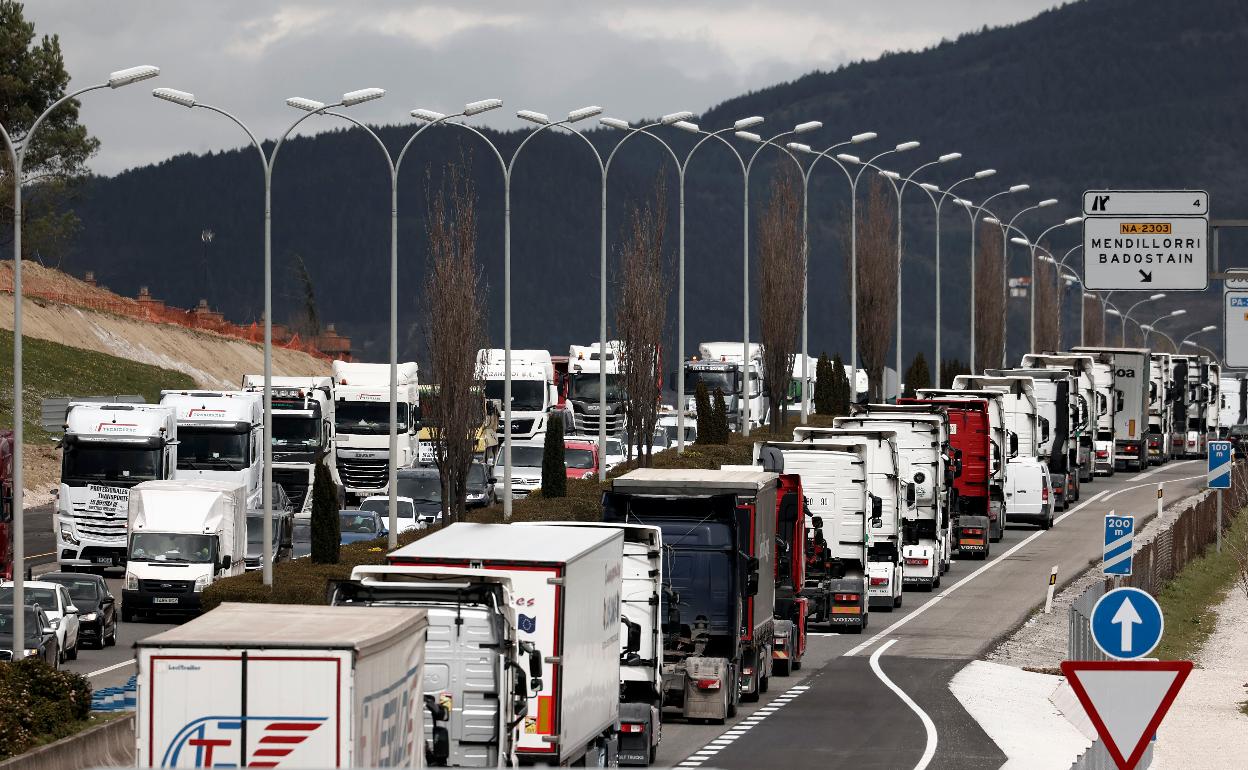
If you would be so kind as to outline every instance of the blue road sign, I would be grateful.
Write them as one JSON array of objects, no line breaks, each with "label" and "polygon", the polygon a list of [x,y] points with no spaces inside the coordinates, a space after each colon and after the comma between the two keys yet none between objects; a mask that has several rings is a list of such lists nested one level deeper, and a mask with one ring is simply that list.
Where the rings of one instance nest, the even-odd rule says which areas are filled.
[{"label": "blue road sign", "polygon": [[1100,598],[1093,609],[1090,624],[1094,642],[1108,656],[1123,660],[1140,658],[1151,652],[1159,642],[1164,628],[1164,621],[1160,607],[1156,600],[1145,591],[1135,588],[1124,587],[1112,590]]},{"label": "blue road sign", "polygon": [[1232,445],[1230,441],[1208,441],[1207,487],[1211,489],[1229,489],[1231,485],[1232,453]]},{"label": "blue road sign", "polygon": [[1117,515],[1112,511],[1105,516],[1104,547],[1102,567],[1102,574],[1127,576],[1132,574],[1134,523],[1134,516]]}]

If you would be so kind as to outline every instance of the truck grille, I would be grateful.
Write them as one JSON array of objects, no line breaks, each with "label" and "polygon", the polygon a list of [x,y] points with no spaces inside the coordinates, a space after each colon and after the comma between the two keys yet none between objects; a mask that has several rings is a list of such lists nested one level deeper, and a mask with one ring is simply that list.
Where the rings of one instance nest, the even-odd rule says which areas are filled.
[{"label": "truck grille", "polygon": [[[595,414],[575,413],[573,431],[578,434],[590,434],[595,435],[599,432],[601,415]],[[625,419],[623,414],[606,415],[606,430],[609,435],[623,434],[625,427]]]},{"label": "truck grille", "polygon": [[344,484],[348,487],[356,489],[380,489],[387,486],[389,463],[388,459],[350,459],[338,458],[339,472]]},{"label": "truck grille", "polygon": [[306,470],[301,468],[284,468],[274,467],[272,473],[274,482],[281,485],[292,502],[295,511],[302,510],[308,490],[308,474]]},{"label": "truck grille", "polygon": [[180,580],[143,579],[139,581],[141,591],[158,595],[172,595],[193,593],[193,581]]},{"label": "truck grille", "polygon": [[[535,420],[531,419],[513,419],[511,423],[513,435],[529,435],[533,432]],[[498,431],[499,436],[504,435],[504,426],[501,422]]]},{"label": "truck grille", "polygon": [[70,516],[73,520],[77,532],[81,535],[94,540],[107,541],[125,542],[127,533],[127,516],[123,514],[111,516],[95,512],[87,512],[85,504],[74,504]]}]

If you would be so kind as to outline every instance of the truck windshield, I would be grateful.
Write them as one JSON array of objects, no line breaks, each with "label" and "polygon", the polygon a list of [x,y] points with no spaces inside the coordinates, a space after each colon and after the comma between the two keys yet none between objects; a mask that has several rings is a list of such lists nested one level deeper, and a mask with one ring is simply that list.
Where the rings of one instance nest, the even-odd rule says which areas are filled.
[{"label": "truck windshield", "polygon": [[176,533],[143,532],[132,534],[128,557],[130,561],[195,563],[209,563],[215,561],[216,540],[215,536],[198,534]]},{"label": "truck windshield", "polygon": [[541,467],[543,455],[543,447],[539,446],[513,446],[511,453],[512,467]]},{"label": "truck windshield", "polygon": [[[543,411],[547,406],[545,402],[547,390],[546,382],[537,380],[512,380],[512,411]],[[505,381],[499,378],[485,381],[485,395],[487,399],[503,402]]]},{"label": "truck windshield", "polygon": [[592,450],[571,448],[565,448],[565,465],[567,468],[580,469],[590,469],[594,468],[593,454]]},{"label": "truck windshield", "polygon": [[[573,374],[571,381],[568,397],[576,401],[595,402],[600,401],[600,375],[596,373]],[[615,374],[606,374],[606,381],[607,386],[606,395],[606,402],[618,402],[624,400],[624,394],[619,385],[619,376]]]},{"label": "truck windshield", "polygon": [[302,416],[283,416],[280,410],[273,410],[273,445],[280,447],[317,447],[320,442],[320,420],[314,417]]},{"label": "truck windshield", "polygon": [[242,470],[249,465],[250,443],[250,433],[216,428],[199,428],[189,425],[185,427],[178,426],[177,468],[181,470]]},{"label": "truck windshield", "polygon": [[161,457],[161,450],[129,445],[68,442],[64,446],[62,466],[62,483],[72,486],[101,481],[119,482],[127,486],[159,478]]},{"label": "truck windshield", "polygon": [[694,395],[699,382],[705,384],[708,394],[713,394],[717,388],[726,395],[734,394],[738,391],[739,376],[736,371],[729,370],[717,371],[695,370],[687,370],[685,376],[685,394]]},{"label": "truck windshield", "polygon": [[[346,434],[367,435],[385,435],[389,433],[389,402],[357,401],[338,401],[336,405],[335,422],[337,432]],[[401,402],[397,404],[397,424],[402,427],[408,423],[408,404]]]}]

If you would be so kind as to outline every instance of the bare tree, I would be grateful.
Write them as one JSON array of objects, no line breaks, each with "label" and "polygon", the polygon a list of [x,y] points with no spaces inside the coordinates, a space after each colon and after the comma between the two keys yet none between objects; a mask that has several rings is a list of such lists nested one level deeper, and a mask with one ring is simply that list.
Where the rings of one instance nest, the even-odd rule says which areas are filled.
[{"label": "bare tree", "polygon": [[666,322],[666,309],[670,283],[667,273],[668,261],[664,252],[667,217],[666,185],[661,176],[655,182],[654,200],[641,207],[633,206],[620,253],[619,295],[616,308],[616,329],[620,345],[619,354],[620,383],[626,395],[627,456],[631,459],[635,446],[640,465],[649,466],[660,399],[661,341]]},{"label": "bare tree", "polygon": [[802,314],[801,295],[806,273],[801,226],[800,180],[791,169],[773,177],[768,202],[762,214],[757,236],[760,259],[760,316],[765,384],[769,400],[771,425],[783,429],[788,420],[785,402],[791,387]]},{"label": "bare tree", "polygon": [[[858,299],[857,328],[861,360],[870,381],[875,387],[876,397],[883,400],[885,358],[892,343],[898,273],[896,268],[897,238],[895,204],[880,179],[871,178],[865,204],[860,208],[857,226],[857,248],[858,262],[857,279]],[[848,226],[843,232],[847,273],[852,269],[852,250],[849,243]],[[848,274],[845,284],[848,288],[851,284]]]},{"label": "bare tree", "polygon": [[1084,296],[1083,301],[1083,330],[1084,344],[1091,346],[1103,346],[1105,342],[1105,329],[1102,305],[1099,299]]},{"label": "bare tree", "polygon": [[321,330],[317,299],[311,277],[304,260],[300,254],[294,252],[289,270],[288,297],[296,305],[289,327],[308,341],[315,342]]},{"label": "bare tree", "polygon": [[428,183],[426,230],[429,245],[424,289],[425,334],[429,357],[431,381],[438,383],[422,405],[422,415],[429,434],[443,486],[443,521],[450,523],[463,514],[467,492],[467,480],[477,438],[487,414],[483,390],[483,369],[475,354],[485,345],[486,298],[482,271],[476,260],[476,194],[468,170],[471,164],[461,157],[459,162],[448,163],[439,189]]},{"label": "bare tree", "polygon": [[1001,290],[1003,275],[1002,250],[1000,232],[995,226],[983,225],[976,240],[978,252],[975,270],[976,288],[975,306],[970,310],[975,316],[976,363],[981,372],[984,368],[995,367],[1002,359],[1002,347],[1004,343],[1002,320],[1005,304],[1005,298]]},{"label": "bare tree", "polygon": [[1040,259],[1038,254],[1035,268],[1036,284],[1030,288],[1035,294],[1036,309],[1035,314],[1035,344],[1038,351],[1055,351],[1061,349],[1061,327],[1062,293],[1058,283],[1057,269],[1052,262]]}]

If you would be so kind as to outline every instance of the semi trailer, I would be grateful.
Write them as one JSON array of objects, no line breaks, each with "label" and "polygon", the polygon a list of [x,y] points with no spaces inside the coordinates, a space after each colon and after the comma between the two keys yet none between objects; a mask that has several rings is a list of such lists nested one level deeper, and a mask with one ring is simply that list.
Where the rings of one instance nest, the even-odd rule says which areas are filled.
[{"label": "semi trailer", "polygon": [[1151,351],[1145,348],[1077,347],[1072,352],[1081,353],[1090,353],[1112,368],[1114,380],[1115,413],[1114,422],[1114,464],[1116,469],[1143,470],[1147,464],[1147,439],[1150,359]]}]

